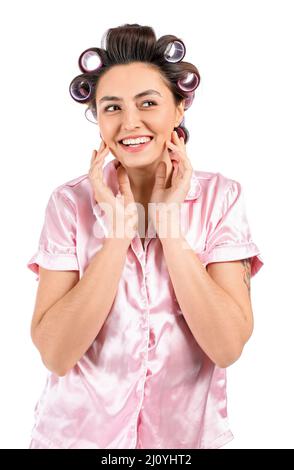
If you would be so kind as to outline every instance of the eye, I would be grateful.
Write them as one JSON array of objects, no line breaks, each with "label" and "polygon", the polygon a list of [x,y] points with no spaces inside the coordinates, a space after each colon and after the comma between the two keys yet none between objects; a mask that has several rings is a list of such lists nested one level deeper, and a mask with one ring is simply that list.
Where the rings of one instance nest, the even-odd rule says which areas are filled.
[{"label": "eye", "polygon": [[[143,104],[146,103],[153,103],[151,104],[155,105],[157,104],[153,101],[144,101]],[[149,106],[148,105],[148,107],[149,107]]]},{"label": "eye", "polygon": [[112,105],[105,107],[105,109],[103,110],[108,111],[108,109],[114,106],[115,108],[115,106],[118,107],[117,105]]},{"label": "eye", "polygon": [[[120,107],[117,105],[110,105],[106,107],[105,106],[104,111],[108,111],[110,109],[108,108],[115,107]],[[156,106],[157,104],[156,102],[152,101],[145,100],[142,104],[147,103],[153,103],[151,104]]]}]

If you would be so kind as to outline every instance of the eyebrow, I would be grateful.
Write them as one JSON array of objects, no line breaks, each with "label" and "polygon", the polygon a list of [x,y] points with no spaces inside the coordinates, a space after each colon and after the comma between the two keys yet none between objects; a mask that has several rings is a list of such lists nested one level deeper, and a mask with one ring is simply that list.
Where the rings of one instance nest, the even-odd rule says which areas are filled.
[{"label": "eyebrow", "polygon": [[[159,92],[153,89],[149,89],[142,92],[141,92],[134,96],[135,99],[139,98],[146,95],[155,94],[161,96],[162,96]],[[106,101],[122,101],[122,99],[121,97],[113,96],[103,96],[99,101],[99,103]]]}]

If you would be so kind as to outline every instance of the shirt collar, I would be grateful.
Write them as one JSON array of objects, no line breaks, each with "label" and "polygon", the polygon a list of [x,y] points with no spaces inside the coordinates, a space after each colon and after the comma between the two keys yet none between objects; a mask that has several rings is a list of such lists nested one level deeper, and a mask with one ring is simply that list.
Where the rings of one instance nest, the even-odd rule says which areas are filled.
[{"label": "shirt collar", "polygon": [[193,170],[190,183],[190,187],[185,199],[185,201],[188,200],[198,199],[200,197],[202,190],[201,184],[199,178],[198,178],[196,170],[193,169]]},{"label": "shirt collar", "polygon": [[[108,187],[112,190],[114,195],[116,196],[121,194],[119,187],[117,178],[115,165],[116,159],[112,159],[108,164],[106,164],[103,170],[103,178]],[[185,201],[197,199],[199,198],[202,191],[201,184],[197,175],[197,171],[193,169],[190,183],[190,187],[185,199]]]}]

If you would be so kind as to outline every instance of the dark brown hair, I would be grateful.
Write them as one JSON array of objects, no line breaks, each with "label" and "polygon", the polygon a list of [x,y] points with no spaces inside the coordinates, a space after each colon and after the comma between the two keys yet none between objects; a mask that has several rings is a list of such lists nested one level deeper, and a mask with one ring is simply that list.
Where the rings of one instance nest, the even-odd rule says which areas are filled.
[{"label": "dark brown hair", "polygon": [[87,104],[97,121],[96,96],[97,86],[102,75],[106,72],[113,66],[119,64],[127,64],[138,61],[145,63],[159,72],[167,86],[173,94],[174,100],[176,106],[184,99],[188,97],[189,93],[182,90],[177,86],[177,81],[185,78],[188,72],[197,74],[200,83],[200,75],[198,69],[191,63],[182,61],[174,63],[168,62],[164,57],[164,53],[168,44],[173,41],[181,39],[173,35],[164,35],[157,40],[153,28],[149,26],[144,26],[137,24],[126,24],[107,30],[101,42],[102,47],[98,50],[102,58],[103,64],[96,76],[95,91]]}]

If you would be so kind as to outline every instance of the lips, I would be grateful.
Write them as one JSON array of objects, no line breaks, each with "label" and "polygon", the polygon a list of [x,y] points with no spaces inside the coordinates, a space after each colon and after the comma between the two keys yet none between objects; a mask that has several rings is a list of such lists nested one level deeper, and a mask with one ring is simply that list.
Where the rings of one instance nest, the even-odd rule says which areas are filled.
[{"label": "lips", "polygon": [[[149,137],[152,141],[153,137],[154,136],[149,135],[151,136],[146,135],[144,136],[137,136],[140,137]],[[124,138],[119,141],[118,142],[123,145],[125,144],[122,144],[122,141],[128,139],[126,136],[125,138]],[[134,139],[136,138],[134,137],[133,137]]]},{"label": "lips", "polygon": [[153,139],[152,137],[148,142],[141,144],[138,145],[133,147],[131,146],[124,145],[121,140],[119,143],[124,150],[131,153],[136,152],[138,152],[145,149],[152,141]]}]

